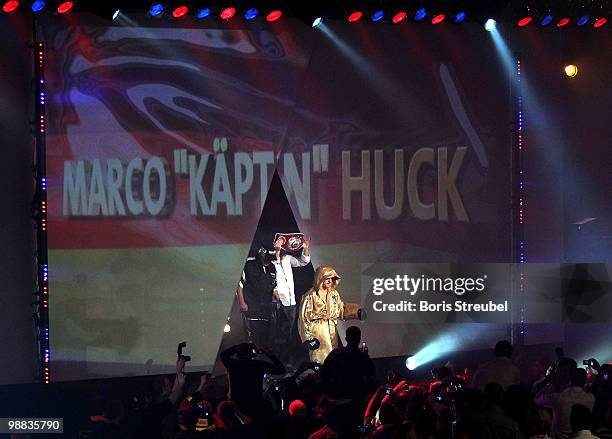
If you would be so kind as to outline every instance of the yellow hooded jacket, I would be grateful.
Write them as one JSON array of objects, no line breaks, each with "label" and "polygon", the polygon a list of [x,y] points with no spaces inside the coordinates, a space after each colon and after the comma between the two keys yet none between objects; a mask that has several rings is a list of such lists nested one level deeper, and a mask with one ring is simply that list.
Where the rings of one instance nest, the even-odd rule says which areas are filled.
[{"label": "yellow hooded jacket", "polygon": [[[303,342],[315,338],[319,340],[321,346],[317,349],[309,351],[311,360],[322,364],[329,353],[338,346],[337,321],[344,318],[344,304],[336,288],[341,278],[332,267],[323,266],[316,269],[313,287],[302,296],[298,324],[298,331]],[[332,288],[327,291],[322,288],[325,280],[330,278],[335,279]]]}]

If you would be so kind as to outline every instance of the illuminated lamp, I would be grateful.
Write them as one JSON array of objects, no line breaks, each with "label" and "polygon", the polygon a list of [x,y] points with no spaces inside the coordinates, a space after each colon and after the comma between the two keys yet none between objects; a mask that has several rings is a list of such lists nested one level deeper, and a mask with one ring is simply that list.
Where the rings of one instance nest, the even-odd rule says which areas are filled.
[{"label": "illuminated lamp", "polygon": [[565,74],[567,75],[567,76],[572,78],[576,76],[578,72],[578,68],[576,65],[572,64],[569,64],[564,67]]},{"label": "illuminated lamp", "polygon": [[70,1],[64,1],[59,4],[57,8],[57,12],[60,14],[66,14],[70,12],[73,8],[74,6],[74,2]]},{"label": "illuminated lamp", "polygon": [[19,1],[14,0],[10,0],[10,1],[5,2],[2,9],[4,13],[10,13],[16,11],[19,6]]},{"label": "illuminated lamp", "polygon": [[258,10],[255,8],[251,8],[247,10],[246,10],[244,14],[244,19],[247,20],[252,20],[256,18],[258,14]]},{"label": "illuminated lamp", "polygon": [[426,8],[422,7],[422,8],[417,9],[414,15],[414,20],[418,22],[424,20],[427,15],[427,11]]},{"label": "illuminated lamp", "polygon": [[571,19],[568,17],[563,17],[556,23],[556,27],[559,28],[563,27],[570,23]]},{"label": "illuminated lamp", "polygon": [[46,2],[43,0],[34,0],[36,1],[32,2],[31,7],[32,12],[38,12],[42,11],[45,7],[46,6]]},{"label": "illuminated lamp", "polygon": [[189,7],[185,5],[180,5],[175,8],[172,12],[172,16],[177,19],[184,17],[189,11]]},{"label": "illuminated lamp", "polygon": [[372,14],[371,19],[372,22],[377,22],[383,19],[385,14],[383,10],[377,10]]},{"label": "illuminated lamp", "polygon": [[213,10],[209,7],[202,7],[204,8],[200,8],[196,13],[196,19],[203,19],[211,15],[212,11]]},{"label": "illuminated lamp", "polygon": [[465,11],[459,11],[454,15],[453,22],[456,23],[460,23],[464,21],[466,17],[466,15]]},{"label": "illuminated lamp", "polygon": [[580,17],[579,18],[577,21],[576,26],[580,27],[586,25],[590,20],[590,16],[588,15],[584,15]]},{"label": "illuminated lamp", "polygon": [[267,14],[266,19],[268,22],[272,22],[276,21],[282,17],[282,11],[280,10],[273,10]]},{"label": "illuminated lamp", "polygon": [[403,11],[398,11],[392,18],[392,22],[393,24],[397,24],[403,21],[407,18],[407,12]]},{"label": "illuminated lamp", "polygon": [[544,27],[545,26],[549,25],[553,20],[554,18],[552,14],[548,14],[542,18],[540,22],[540,25]]},{"label": "illuminated lamp", "polygon": [[602,17],[597,19],[596,19],[593,25],[594,28],[599,28],[603,26],[607,23],[608,19],[606,17]]},{"label": "illuminated lamp", "polygon": [[436,15],[432,18],[431,23],[434,25],[441,23],[445,20],[445,14],[441,13]]},{"label": "illuminated lamp", "polygon": [[232,7],[227,7],[222,10],[220,14],[220,18],[224,20],[228,20],[232,18],[235,14],[236,12],[236,8]]},{"label": "illuminated lamp", "polygon": [[348,16],[348,21],[352,23],[355,22],[359,21],[362,17],[363,16],[363,12],[359,11],[355,11]]}]

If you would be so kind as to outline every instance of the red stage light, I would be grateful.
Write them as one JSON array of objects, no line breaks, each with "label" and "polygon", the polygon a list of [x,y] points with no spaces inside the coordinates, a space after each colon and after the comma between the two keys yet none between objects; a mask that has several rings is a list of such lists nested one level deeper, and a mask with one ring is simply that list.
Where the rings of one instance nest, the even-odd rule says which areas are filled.
[{"label": "red stage light", "polygon": [[278,10],[273,10],[266,16],[266,20],[269,22],[273,22],[277,20],[282,17],[282,11]]},{"label": "red stage light", "polygon": [[392,21],[395,24],[397,24],[406,19],[407,15],[407,12],[403,11],[400,11],[393,16]]},{"label": "red stage light", "polygon": [[60,14],[65,14],[71,11],[74,6],[74,2],[70,1],[67,1],[60,3],[57,8],[57,12]]},{"label": "red stage light", "polygon": [[603,17],[596,20],[593,25],[594,28],[598,28],[601,27],[607,23],[607,18]]},{"label": "red stage light", "polygon": [[232,18],[235,14],[236,12],[236,8],[232,7],[227,7],[229,8],[225,8],[221,11],[220,16],[223,20],[228,20]]},{"label": "red stage light", "polygon": [[518,27],[522,27],[526,26],[532,22],[533,18],[531,17],[524,17],[517,22]]},{"label": "red stage light", "polygon": [[556,25],[559,29],[560,28],[567,25],[570,21],[570,18],[566,17],[558,21]]},{"label": "red stage light", "polygon": [[361,19],[363,15],[363,12],[359,11],[355,11],[348,16],[348,21],[352,23],[353,22],[355,22]]},{"label": "red stage light", "polygon": [[438,24],[444,21],[445,19],[445,14],[440,14],[436,15],[432,18],[431,23],[435,25],[436,24]]},{"label": "red stage light", "polygon": [[173,17],[178,19],[184,16],[188,13],[189,9],[188,6],[182,5],[177,7],[173,10],[172,15]]},{"label": "red stage light", "polygon": [[10,13],[16,10],[19,6],[19,2],[20,1],[12,0],[4,3],[2,10],[6,13]]}]

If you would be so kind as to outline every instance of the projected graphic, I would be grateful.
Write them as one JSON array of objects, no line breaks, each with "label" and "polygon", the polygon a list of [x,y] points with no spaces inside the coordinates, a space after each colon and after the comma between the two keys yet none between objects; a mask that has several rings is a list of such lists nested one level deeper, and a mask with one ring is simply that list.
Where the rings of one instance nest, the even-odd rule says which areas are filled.
[{"label": "projected graphic", "polygon": [[[509,259],[509,226],[508,179],[499,177],[509,168],[508,78],[492,52],[486,62],[470,54],[478,39],[465,32],[459,41],[450,28],[425,37],[414,29],[394,33],[386,27],[359,35],[342,23],[324,25],[318,33],[290,19],[282,26],[238,30],[122,27],[107,27],[94,22],[64,29],[47,24],[49,119],[48,133],[49,231],[51,342],[56,380],[170,371],[176,358],[176,342],[186,340],[195,367],[210,367],[215,360],[236,288],[275,168],[279,173],[300,231],[312,239],[313,265],[332,264],[343,276],[342,295],[352,302],[358,302],[360,264],[366,262],[503,261]],[[391,330],[398,334],[369,349],[373,356],[399,355],[419,347],[430,328],[388,325],[360,323],[367,337],[380,339]],[[402,46],[405,53],[398,59],[389,48]],[[492,340],[500,336],[493,331],[486,332]]]}]

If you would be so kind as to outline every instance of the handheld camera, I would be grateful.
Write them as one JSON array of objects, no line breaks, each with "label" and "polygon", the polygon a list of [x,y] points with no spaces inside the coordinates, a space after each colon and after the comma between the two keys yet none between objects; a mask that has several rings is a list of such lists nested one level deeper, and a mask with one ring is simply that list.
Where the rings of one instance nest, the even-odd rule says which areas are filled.
[{"label": "handheld camera", "polygon": [[186,346],[188,344],[184,341],[180,343],[179,342],[177,349],[177,360],[183,359],[186,363],[187,362],[191,361],[191,357],[188,355],[183,355],[183,350]]},{"label": "handheld camera", "polygon": [[588,360],[583,360],[582,364],[585,366],[589,367],[594,370],[597,371],[599,371],[600,367],[600,365],[597,360],[593,358],[589,358]]}]

